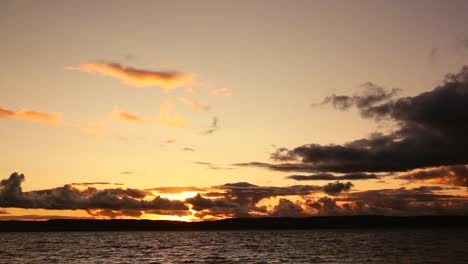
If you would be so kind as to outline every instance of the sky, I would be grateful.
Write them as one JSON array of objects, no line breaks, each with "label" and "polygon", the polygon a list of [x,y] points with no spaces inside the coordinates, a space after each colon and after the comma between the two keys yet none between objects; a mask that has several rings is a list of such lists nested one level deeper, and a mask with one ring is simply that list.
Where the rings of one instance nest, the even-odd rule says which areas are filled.
[{"label": "sky", "polygon": [[399,215],[437,214],[468,214],[468,107],[468,22],[466,1],[363,1],[48,1],[0,1],[0,54],[3,59],[0,65],[0,146],[3,152],[0,168],[0,219],[97,218],[141,218],[197,221],[230,217],[372,214]]}]

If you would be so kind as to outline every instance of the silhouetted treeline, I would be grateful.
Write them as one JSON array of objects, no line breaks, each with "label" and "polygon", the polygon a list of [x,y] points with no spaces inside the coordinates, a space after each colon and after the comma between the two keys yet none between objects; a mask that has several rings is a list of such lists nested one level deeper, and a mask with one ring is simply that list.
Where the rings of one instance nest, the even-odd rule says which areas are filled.
[{"label": "silhouetted treeline", "polygon": [[326,216],[322,217],[298,218],[237,218],[214,221],[190,222],[151,220],[82,220],[58,219],[43,221],[0,221],[0,232],[32,232],[43,231],[47,232],[52,231],[162,231],[166,230],[170,231],[207,230],[263,230],[286,229],[325,229],[354,228],[364,229],[375,228],[468,228],[468,216],[425,216],[403,217],[379,216]]}]

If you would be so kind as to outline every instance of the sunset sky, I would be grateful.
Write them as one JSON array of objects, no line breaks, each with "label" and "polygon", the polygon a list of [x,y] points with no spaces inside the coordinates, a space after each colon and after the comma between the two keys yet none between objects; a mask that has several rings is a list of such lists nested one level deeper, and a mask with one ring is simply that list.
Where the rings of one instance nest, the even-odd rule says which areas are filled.
[{"label": "sunset sky", "polygon": [[468,214],[468,55],[468,1],[398,1],[214,1],[7,1],[0,1],[0,54],[3,60],[0,64],[0,146],[3,152],[0,170],[0,219],[41,219],[71,217],[175,219],[180,220],[218,219],[227,217],[374,214],[398,215],[441,214]]}]

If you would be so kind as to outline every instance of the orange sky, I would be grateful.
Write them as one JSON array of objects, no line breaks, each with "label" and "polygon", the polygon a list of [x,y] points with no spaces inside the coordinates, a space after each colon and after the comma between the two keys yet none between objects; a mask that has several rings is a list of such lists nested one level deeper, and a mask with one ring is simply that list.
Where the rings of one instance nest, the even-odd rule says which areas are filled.
[{"label": "orange sky", "polygon": [[[454,133],[450,121],[464,123],[467,111],[449,112],[440,120],[431,120],[428,116],[463,105],[467,96],[466,75],[462,68],[468,61],[467,1],[308,1],[196,1],[145,1],[138,4],[126,1],[79,1],[73,2],[24,0],[0,2],[0,31],[5,38],[0,44],[3,61],[0,65],[0,146],[5,152],[0,168],[0,219],[34,219],[58,217],[129,217],[159,219],[192,220],[247,216],[301,216],[323,214],[430,214],[436,206],[444,206],[446,212],[466,214],[468,155],[463,149],[468,143],[458,136],[466,128],[460,124]],[[355,153],[349,160],[330,146],[379,152],[384,140],[392,139],[386,146],[405,140],[420,147],[430,141],[412,125],[444,132],[450,142],[437,148],[448,152],[425,160],[419,152],[401,160],[392,155],[385,164],[370,164],[368,157],[355,161]],[[435,92],[428,95],[441,105],[422,104],[424,109],[413,107],[427,93],[439,87],[448,91],[458,89],[460,99],[447,104],[442,95]],[[135,197],[128,193],[129,189],[142,190],[170,187]],[[396,113],[405,96],[412,102],[401,116]],[[174,193],[169,191],[182,186],[192,191]],[[120,183],[75,186],[69,183]],[[396,110],[388,113],[377,107],[383,105]],[[15,172],[25,175],[24,181],[11,176]],[[459,152],[449,152],[451,146],[461,146]],[[174,201],[181,203],[175,212],[171,206]],[[326,192],[326,188],[339,188],[337,193]],[[228,183],[248,183],[252,185],[232,186]],[[410,149],[398,149],[403,157]],[[420,112],[425,118],[411,119]],[[139,206],[127,206],[126,199]],[[162,200],[149,203],[159,195]],[[352,183],[350,189],[341,184]],[[109,204],[112,199],[120,206]],[[377,153],[371,160],[378,161]]]}]

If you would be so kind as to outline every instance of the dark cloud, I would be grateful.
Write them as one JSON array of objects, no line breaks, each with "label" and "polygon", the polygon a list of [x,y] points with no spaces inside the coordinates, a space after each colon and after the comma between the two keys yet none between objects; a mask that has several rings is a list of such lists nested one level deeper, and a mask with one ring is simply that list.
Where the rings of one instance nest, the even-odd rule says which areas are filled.
[{"label": "dark cloud", "polygon": [[189,210],[183,201],[170,200],[159,196],[153,197],[150,191],[135,189],[125,189],[119,188],[99,190],[93,187],[88,187],[84,190],[80,190],[70,185],[49,189],[25,192],[22,191],[21,184],[25,178],[23,174],[13,173],[8,179],[0,181],[0,207],[11,207],[33,209],[77,210],[78,209],[86,210],[91,209],[105,210],[105,209],[117,211],[130,210],[136,211],[155,210]]},{"label": "dark cloud", "polygon": [[334,183],[329,183],[323,186],[323,191],[328,194],[331,195],[337,195],[343,192],[348,192],[353,186],[354,185],[350,182],[344,183],[337,181]]},{"label": "dark cloud", "polygon": [[200,165],[206,166],[208,168],[212,170],[230,170],[233,168],[225,167],[221,167],[212,163],[199,161],[194,161],[193,163]]},{"label": "dark cloud", "polygon": [[468,187],[468,165],[456,165],[452,166],[445,166],[412,171],[410,172],[399,174],[398,178],[410,181],[411,182],[425,182],[434,184],[438,184],[458,186]]},{"label": "dark cloud", "polygon": [[334,94],[325,98],[320,105],[331,104],[335,108],[339,110],[346,110],[354,106],[361,108],[367,108],[392,98],[394,96],[401,90],[396,88],[388,90],[381,86],[375,84],[371,82],[368,82],[362,85],[361,86],[365,89],[362,93],[351,96],[341,95],[336,95]]},{"label": "dark cloud", "polygon": [[255,185],[245,182],[241,182],[237,183],[230,183],[219,186],[215,186],[214,188],[218,188],[225,191],[225,197],[230,200],[235,201],[243,205],[255,205],[261,200],[265,198],[292,195],[307,195],[316,192],[322,191],[322,187],[314,185],[296,185],[283,187],[265,186],[259,186]]},{"label": "dark cloud", "polygon": [[[299,185],[282,187],[264,186],[259,186],[245,182],[240,182],[236,183],[230,183],[218,186],[213,186],[212,189],[221,191],[212,191],[200,194],[192,198],[187,199],[186,202],[192,205],[192,209],[198,211],[194,216],[201,217],[251,217],[257,215],[269,215],[266,207],[257,205],[259,201],[272,197],[278,197],[292,195],[302,196],[322,191],[322,187],[313,185]],[[276,215],[285,210],[278,208]]]},{"label": "dark cloud", "polygon": [[94,219],[94,217],[81,216],[77,216],[57,215],[38,215],[34,214],[24,215],[16,215],[10,214],[12,215],[2,215],[0,216],[0,220],[4,220],[6,221],[10,220],[17,221],[15,220],[30,221],[46,220],[55,219]]},{"label": "dark cloud", "polygon": [[[398,128],[389,134],[375,133],[367,138],[358,139],[342,145],[330,145],[308,144],[286,151],[282,149],[280,153],[275,153],[271,156],[280,163],[275,164],[251,162],[236,164],[240,166],[256,166],[281,171],[354,173],[359,172],[396,172],[407,171],[419,168],[468,164],[468,141],[466,137],[468,131],[468,66],[464,66],[458,74],[448,74],[443,82],[433,90],[411,97],[388,100],[392,92],[375,92],[374,96],[365,96],[352,100],[352,106],[357,107],[363,117],[378,120],[388,119],[398,124]],[[375,91],[383,91],[376,87]],[[331,98],[330,103],[334,102]]]},{"label": "dark cloud", "polygon": [[186,199],[186,202],[192,205],[192,209],[198,211],[200,211],[206,209],[210,209],[215,207],[220,208],[234,208],[239,207],[239,204],[233,202],[226,199],[208,199],[203,197],[199,194],[198,194],[194,197]]},{"label": "dark cloud", "polygon": [[205,191],[205,189],[191,186],[188,186],[184,187],[158,187],[147,189],[144,190],[151,191],[156,191],[162,193],[178,193],[190,191],[194,192],[199,191]]},{"label": "dark cloud", "polygon": [[378,179],[378,175],[371,173],[350,173],[338,176],[334,174],[330,173],[315,173],[317,174],[307,175],[291,175],[286,177],[287,179],[291,179],[299,181],[316,180],[361,180],[374,179]]},{"label": "dark cloud", "polygon": [[411,189],[399,188],[401,189],[389,189],[373,190],[349,193],[336,198],[324,197],[314,200],[308,200],[304,203],[306,207],[312,209],[311,214],[320,215],[397,215],[401,216],[418,215],[468,215],[468,199],[465,197],[451,195],[439,194],[433,192],[445,190],[445,187],[435,186],[422,186],[417,188]]},{"label": "dark cloud", "polygon": [[72,183],[69,185],[80,186],[85,186],[102,185],[124,185],[123,183],[119,183],[103,182],[85,182],[81,183]]},{"label": "dark cloud", "polygon": [[202,134],[207,135],[213,134],[215,132],[220,129],[220,121],[218,117],[214,116],[212,119],[211,126],[210,124],[209,128],[202,132]]},{"label": "dark cloud", "polygon": [[181,150],[185,151],[194,152],[195,150],[196,149],[186,147]]},{"label": "dark cloud", "polygon": [[269,212],[269,215],[273,217],[305,217],[310,216],[302,207],[300,202],[293,202],[287,199],[280,199],[278,204]]},{"label": "dark cloud", "polygon": [[117,210],[105,209],[93,210],[87,209],[89,210],[86,210],[89,215],[100,218],[109,218],[113,219],[118,218],[127,218],[129,217],[136,218],[140,217],[143,213],[141,211],[137,210]]}]

